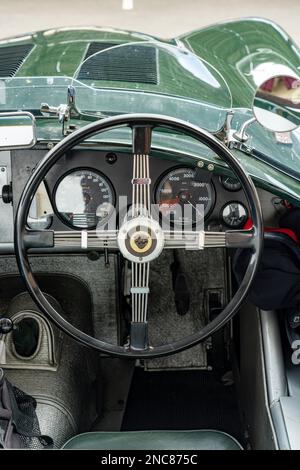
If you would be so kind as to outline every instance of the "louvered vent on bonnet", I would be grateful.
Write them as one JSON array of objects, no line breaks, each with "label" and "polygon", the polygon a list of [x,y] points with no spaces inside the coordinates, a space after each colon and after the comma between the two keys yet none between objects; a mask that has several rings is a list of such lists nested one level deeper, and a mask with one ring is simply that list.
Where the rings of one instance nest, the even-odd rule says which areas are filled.
[{"label": "louvered vent on bonnet", "polygon": [[77,78],[81,80],[132,82],[137,83],[158,84],[157,63],[157,53],[155,48],[151,46],[127,45],[123,47],[118,47],[102,53],[91,57],[95,53],[102,51],[107,48],[119,45],[114,43],[99,43],[95,42],[90,44],[86,53],[85,58],[92,57],[84,63],[80,69]]},{"label": "louvered vent on bonnet", "polygon": [[24,44],[20,45],[12,45],[0,47],[0,77],[13,77],[16,73],[20,67],[27,56],[34,46],[31,44]]}]

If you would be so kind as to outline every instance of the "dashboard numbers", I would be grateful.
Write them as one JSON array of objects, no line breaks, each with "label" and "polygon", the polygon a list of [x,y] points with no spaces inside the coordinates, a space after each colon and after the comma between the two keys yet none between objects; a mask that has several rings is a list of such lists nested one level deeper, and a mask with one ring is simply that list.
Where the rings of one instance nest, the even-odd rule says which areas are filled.
[{"label": "dashboard numbers", "polygon": [[187,224],[194,225],[197,221],[203,219],[209,213],[213,206],[215,198],[215,192],[213,184],[196,180],[196,170],[192,168],[179,167],[174,169],[169,172],[162,178],[157,187],[155,197],[155,202],[159,205],[159,209],[162,217],[169,218],[174,225],[178,225]]},{"label": "dashboard numbers", "polygon": [[64,175],[57,185],[54,198],[57,213],[64,222],[75,228],[94,228],[100,223],[107,221],[112,211],[115,200],[113,189],[109,180],[100,173],[94,170],[88,169],[77,169]]}]

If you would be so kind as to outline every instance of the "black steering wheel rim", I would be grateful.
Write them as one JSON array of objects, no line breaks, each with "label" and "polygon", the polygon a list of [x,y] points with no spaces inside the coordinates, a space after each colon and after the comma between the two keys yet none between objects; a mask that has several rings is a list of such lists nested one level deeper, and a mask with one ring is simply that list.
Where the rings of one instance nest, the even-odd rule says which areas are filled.
[{"label": "black steering wheel rim", "polygon": [[[261,208],[256,189],[250,177],[224,144],[208,132],[184,121],[160,115],[135,114],[117,116],[94,122],[74,132],[55,145],[40,162],[26,184],[21,196],[16,213],[14,241],[16,257],[20,273],[32,298],[44,314],[54,322],[61,330],[81,343],[104,353],[120,357],[139,358],[144,359],[165,356],[182,351],[203,341],[224,326],[237,312],[246,298],[257,270],[262,250],[263,240],[263,230]],[[221,313],[198,332],[169,344],[159,346],[139,351],[108,343],[90,336],[76,328],[61,316],[49,302],[39,287],[32,272],[27,253],[25,242],[26,225],[29,209],[36,190],[48,172],[64,153],[94,135],[124,126],[131,127],[136,125],[162,127],[180,131],[193,137],[207,146],[223,159],[239,178],[242,184],[248,203],[253,223],[253,249],[248,266],[241,284],[233,297]],[[202,157],[193,157],[196,161]]]}]

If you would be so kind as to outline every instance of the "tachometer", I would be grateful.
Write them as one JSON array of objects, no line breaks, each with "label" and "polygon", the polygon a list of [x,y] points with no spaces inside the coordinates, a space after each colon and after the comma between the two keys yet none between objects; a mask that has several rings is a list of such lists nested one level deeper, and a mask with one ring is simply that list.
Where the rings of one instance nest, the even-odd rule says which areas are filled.
[{"label": "tachometer", "polygon": [[166,174],[157,186],[155,199],[159,207],[160,212],[164,218],[168,218],[174,225],[194,225],[208,214],[214,205],[215,195],[215,191],[212,183],[207,183],[196,177],[196,169],[181,167],[174,169]]},{"label": "tachometer", "polygon": [[56,187],[54,198],[57,213],[64,222],[75,228],[94,228],[100,223],[107,221],[113,210],[113,206],[115,201],[113,188],[107,178],[97,171],[89,169],[76,169],[63,176],[58,183]]}]

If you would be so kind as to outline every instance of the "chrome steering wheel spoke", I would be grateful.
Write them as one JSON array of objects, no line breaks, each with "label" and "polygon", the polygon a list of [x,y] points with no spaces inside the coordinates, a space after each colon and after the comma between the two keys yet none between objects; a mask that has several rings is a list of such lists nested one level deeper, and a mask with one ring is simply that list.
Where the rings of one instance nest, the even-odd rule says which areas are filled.
[{"label": "chrome steering wheel spoke", "polygon": [[[132,314],[130,332],[130,348],[134,350],[145,350],[149,348],[147,315],[148,305],[149,283],[149,278],[150,266],[149,261],[144,262],[144,259],[153,248],[153,236],[154,232],[151,226],[151,204],[150,187],[151,183],[149,163],[149,156],[151,145],[152,127],[143,125],[136,125],[132,127],[133,143],[133,167],[132,190],[132,203],[131,224],[132,228],[128,228],[127,235],[129,242],[130,258],[132,262],[131,295]],[[124,246],[126,251],[126,240]],[[145,221],[144,226],[142,221]]]},{"label": "chrome steering wheel spoke", "polygon": [[133,136],[133,167],[132,190],[132,217],[143,216],[151,216],[151,205],[150,188],[151,182],[149,164],[149,155],[151,147],[151,142],[152,128],[149,126],[139,126],[133,126],[132,130]]},{"label": "chrome steering wheel spoke", "polygon": [[[51,231],[47,230],[41,231],[28,230],[25,240],[27,248],[65,247],[87,249],[118,249],[118,230],[98,230],[91,231],[89,230],[75,231]],[[190,250],[198,250],[206,248],[217,248],[221,247],[234,248],[252,248],[255,235],[254,230],[230,230],[223,232],[191,231],[182,231],[178,230],[172,231],[163,231],[164,244],[163,249],[179,249],[184,248]],[[155,227],[155,222],[151,224]]]},{"label": "chrome steering wheel spoke", "polygon": [[147,314],[148,306],[149,282],[150,263],[134,263],[132,265],[131,288],[132,317],[131,321],[130,340],[130,347],[133,349],[145,349],[149,348]]},{"label": "chrome steering wheel spoke", "polygon": [[64,231],[54,231],[54,247],[68,247],[86,250],[89,249],[117,249],[118,247],[117,238],[118,234],[118,230],[96,229],[98,230]]},{"label": "chrome steering wheel spoke", "polygon": [[164,231],[164,235],[165,249],[175,249],[200,250],[206,248],[218,248],[222,247],[231,248],[253,248],[254,244],[255,233],[253,229],[248,230],[230,230],[223,232],[195,231],[182,231],[178,230],[172,231]]}]

